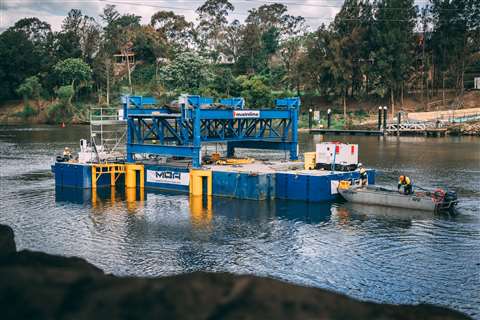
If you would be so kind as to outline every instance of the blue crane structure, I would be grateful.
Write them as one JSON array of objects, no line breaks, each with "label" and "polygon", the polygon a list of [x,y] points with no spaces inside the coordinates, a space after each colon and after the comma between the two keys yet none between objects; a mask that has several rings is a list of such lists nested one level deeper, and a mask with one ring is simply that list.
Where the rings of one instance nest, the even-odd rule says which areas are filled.
[{"label": "blue crane structure", "polygon": [[227,156],[232,157],[236,148],[245,148],[268,149],[289,151],[291,160],[298,160],[298,117],[300,102],[299,97],[275,99],[275,108],[245,109],[243,98],[236,98],[220,99],[220,107],[215,107],[213,99],[199,96],[183,96],[179,101],[178,111],[165,107],[155,108],[156,100],[152,97],[130,96],[123,96],[122,100],[124,111],[124,117],[127,121],[127,162],[134,162],[135,154],[149,154],[165,156],[191,158],[193,167],[198,169],[201,165],[201,149],[202,143],[227,143]]}]

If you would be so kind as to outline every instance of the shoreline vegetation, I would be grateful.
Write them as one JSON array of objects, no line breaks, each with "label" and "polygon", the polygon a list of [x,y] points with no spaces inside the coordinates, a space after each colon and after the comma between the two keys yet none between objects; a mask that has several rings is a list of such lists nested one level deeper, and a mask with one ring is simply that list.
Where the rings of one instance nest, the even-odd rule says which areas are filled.
[{"label": "shoreline vegetation", "polygon": [[[60,125],[62,122],[66,124],[89,125],[89,108],[97,105],[89,103],[72,104],[72,108],[77,111],[67,117],[53,121],[49,117],[48,113],[58,102],[54,100],[41,100],[35,101],[30,100],[26,101],[19,100],[7,102],[0,106],[0,125],[28,125],[43,124]],[[315,101],[306,101],[311,104],[307,106],[302,105],[299,120],[299,129],[303,131],[308,130],[309,123],[308,116],[308,108],[320,111],[320,121],[312,121],[312,128],[326,127],[326,110],[331,107],[333,112],[331,129],[351,129],[376,130],[377,124],[378,101],[370,102],[358,102],[347,115],[347,122],[343,117],[343,113],[333,105],[314,105]],[[440,106],[434,111],[424,108],[417,108],[414,99],[409,99],[402,111],[403,119],[407,118],[416,121],[433,121],[437,119],[448,120],[454,117],[461,117],[475,115],[480,115],[480,92],[473,91],[466,94],[464,108],[453,110]],[[453,135],[480,136],[480,121],[478,119],[462,123],[446,123],[447,133]],[[25,104],[33,107],[25,108]]]},{"label": "shoreline vegetation", "polygon": [[214,273],[198,272],[165,277],[119,277],[108,274],[81,258],[60,256],[26,250],[17,251],[13,231],[10,227],[0,224],[0,271],[2,278],[0,285],[0,304],[2,308],[2,319],[82,319],[129,318],[156,319],[160,318],[185,320],[190,319],[312,319],[316,318],[357,320],[364,319],[432,319],[454,320],[471,318],[461,313],[442,307],[425,304],[413,305],[393,305],[356,300],[345,295],[322,289],[300,286],[272,279],[248,275],[236,275],[225,273]]}]

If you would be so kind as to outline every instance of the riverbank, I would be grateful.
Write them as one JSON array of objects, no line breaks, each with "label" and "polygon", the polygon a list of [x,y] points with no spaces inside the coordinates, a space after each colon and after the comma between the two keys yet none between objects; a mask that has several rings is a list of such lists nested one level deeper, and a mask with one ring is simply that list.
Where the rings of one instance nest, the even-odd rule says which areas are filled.
[{"label": "riverbank", "polygon": [[[59,103],[56,99],[48,100],[40,99],[39,101],[27,101],[27,109],[23,100],[7,101],[0,103],[0,124],[57,124],[62,122],[76,124],[87,124],[90,105],[96,105],[97,101],[86,101],[73,103],[71,114],[60,119],[52,119],[50,111],[54,105]],[[320,110],[322,119],[321,123],[326,125],[326,110],[331,108],[334,114],[332,121],[334,126],[339,126],[338,128],[345,126],[355,127],[360,126],[376,126],[378,105],[389,105],[384,101],[372,98],[361,101],[352,100],[347,103],[348,122],[343,119],[343,107],[327,101],[324,97],[316,97],[302,96],[302,106],[299,125],[304,128],[308,128],[308,109]],[[431,103],[424,105],[415,97],[406,97],[403,106],[397,106],[395,110],[405,112],[410,120],[433,121],[438,118],[446,119],[476,114],[480,114],[480,91],[471,91],[465,93],[463,105],[454,107],[450,104],[442,105],[437,102],[433,108]],[[387,116],[392,117],[390,108]]]},{"label": "riverbank", "polygon": [[117,277],[103,273],[103,271],[80,258],[59,256],[25,250],[17,252],[13,231],[10,227],[0,225],[0,271],[3,279],[0,283],[0,300],[2,319],[22,319],[26,318],[47,319],[78,319],[131,318],[154,319],[162,318],[175,319],[355,319],[470,319],[458,312],[430,305],[418,305],[414,306],[381,304],[356,300],[343,295],[320,289],[299,286],[275,280],[246,275],[242,276],[223,273],[204,273],[200,272],[160,278],[147,278]]},{"label": "riverbank", "polygon": [[62,115],[62,111],[57,109],[57,111],[53,112],[54,107],[59,104],[57,100],[49,100],[29,101],[26,107],[22,99],[18,101],[12,101],[4,102],[0,107],[0,124],[14,125],[37,124],[59,124],[63,122],[73,124],[88,124],[89,112],[90,104],[79,104],[71,106],[70,115]]}]

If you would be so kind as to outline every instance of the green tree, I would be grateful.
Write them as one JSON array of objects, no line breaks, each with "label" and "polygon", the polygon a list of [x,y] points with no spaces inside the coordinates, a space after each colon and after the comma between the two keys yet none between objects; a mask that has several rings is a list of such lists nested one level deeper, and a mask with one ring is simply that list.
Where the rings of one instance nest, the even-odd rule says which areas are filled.
[{"label": "green tree", "polygon": [[38,54],[33,43],[29,40],[27,35],[21,31],[7,30],[0,34],[0,100],[11,99],[17,97],[15,90],[22,82],[27,77],[38,73],[40,68],[38,63],[41,59]]},{"label": "green tree", "polygon": [[176,57],[171,63],[161,68],[160,78],[168,89],[179,92],[198,93],[200,89],[207,86],[209,81],[211,78],[211,74],[206,61],[202,58],[195,54],[190,52],[183,52]]},{"label": "green tree", "polygon": [[265,83],[267,82],[265,78],[261,76],[257,75],[249,77],[243,75],[236,78],[240,86],[241,96],[245,99],[247,107],[265,107],[270,105],[272,99],[271,88]]},{"label": "green tree", "polygon": [[26,78],[22,84],[18,87],[16,91],[18,95],[22,96],[24,100],[24,105],[27,106],[29,98],[30,99],[35,99],[37,108],[37,113],[39,113],[40,106],[39,101],[40,96],[42,88],[41,84],[38,77],[36,76],[32,76],[27,78]]},{"label": "green tree", "polygon": [[[87,64],[78,58],[69,58],[59,62],[54,66],[53,70],[56,75],[62,84],[69,84],[71,87],[74,93],[77,93],[79,89],[87,85],[91,79],[92,75],[92,71],[88,64]],[[69,102],[70,104],[73,95],[69,98]]]},{"label": "green tree", "polygon": [[264,64],[266,60],[263,54],[262,31],[257,25],[253,24],[248,24],[242,29],[241,36],[240,49],[238,53],[238,60],[236,66],[238,73],[243,74],[252,74],[264,68],[265,66]]},{"label": "green tree", "polygon": [[183,48],[188,47],[193,43],[193,24],[187,21],[183,15],[177,15],[171,11],[160,11],[152,15],[150,23],[166,42],[172,47],[172,51],[176,52]]},{"label": "green tree", "polygon": [[381,0],[377,4],[373,29],[372,36],[374,40],[373,68],[378,78],[376,86],[382,92],[390,92],[391,107],[392,115],[395,115],[395,104],[396,96],[400,93],[402,96],[405,82],[411,75],[414,70],[412,67],[415,57],[415,45],[414,28],[416,24],[417,16],[417,11],[413,0]]},{"label": "green tree", "polygon": [[234,63],[237,63],[239,53],[241,49],[241,38],[243,25],[236,19],[226,27],[224,35],[224,40],[221,44],[220,51],[224,54],[226,58],[230,60]]},{"label": "green tree", "polygon": [[210,83],[209,88],[212,93],[216,96],[223,97],[229,97],[233,95],[240,95],[240,90],[239,85],[234,76],[230,68],[226,67],[216,67],[213,73],[213,79]]},{"label": "green tree", "polygon": [[66,18],[63,20],[62,29],[62,33],[68,34],[67,38],[73,40],[75,45],[80,49],[82,58],[90,64],[93,60],[94,56],[98,51],[100,44],[101,29],[99,24],[95,20],[94,18],[83,14],[81,10],[77,9],[71,9],[68,13]]},{"label": "green tree", "polygon": [[431,43],[433,54],[434,71],[436,83],[436,88],[441,87],[442,89],[444,104],[445,102],[445,86],[456,88],[457,95],[463,96],[465,72],[466,68],[471,64],[479,60],[478,55],[480,48],[480,2],[472,0],[457,0],[453,1],[441,0],[432,0],[430,10],[433,28]]},{"label": "green tree", "polygon": [[225,30],[227,23],[227,17],[230,12],[234,10],[234,6],[227,0],[206,0],[204,4],[197,9],[198,19],[199,21],[197,35],[197,40],[201,49],[207,51],[207,55],[215,61],[217,60],[221,49],[221,42],[223,41]]},{"label": "green tree", "polygon": [[58,103],[53,104],[49,107],[47,115],[48,115],[49,120],[55,122],[65,121],[69,118],[67,117],[72,114],[72,106],[71,102],[73,95],[74,97],[75,92],[71,85],[60,86],[56,91],[56,94],[58,98]]}]

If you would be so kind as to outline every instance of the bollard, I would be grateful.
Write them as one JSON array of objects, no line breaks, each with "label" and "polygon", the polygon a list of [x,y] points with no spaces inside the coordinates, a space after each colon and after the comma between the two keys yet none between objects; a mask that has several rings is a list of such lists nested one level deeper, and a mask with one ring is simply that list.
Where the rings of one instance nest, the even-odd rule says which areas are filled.
[{"label": "bollard", "polygon": [[383,107],[379,106],[378,111],[378,130],[381,130],[382,124],[382,108]]},{"label": "bollard", "polygon": [[387,106],[384,106],[383,109],[383,130],[386,130],[387,126],[387,116],[388,118],[387,111],[388,110]]},{"label": "bollard", "polygon": [[309,119],[308,117],[309,129],[313,128],[312,127],[312,119],[313,121],[312,117],[312,113],[313,111],[310,107],[309,112],[309,116],[308,114]]},{"label": "bollard", "polygon": [[398,112],[397,119],[397,136],[400,136],[400,132],[401,116],[401,112]]},{"label": "bollard", "polygon": [[330,129],[331,125],[331,109],[328,109],[327,112],[327,128]]}]

